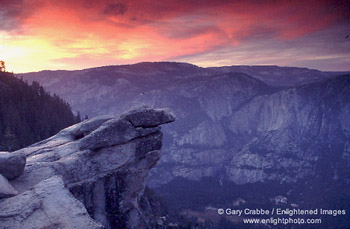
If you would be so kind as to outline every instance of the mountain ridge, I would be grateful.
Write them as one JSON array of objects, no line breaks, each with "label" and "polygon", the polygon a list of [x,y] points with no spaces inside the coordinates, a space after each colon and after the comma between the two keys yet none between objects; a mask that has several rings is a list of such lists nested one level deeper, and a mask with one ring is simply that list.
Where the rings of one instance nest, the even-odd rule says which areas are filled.
[{"label": "mountain ridge", "polygon": [[[193,64],[182,62],[140,62],[135,64],[117,65],[110,65],[84,69],[78,70],[44,70],[36,72],[32,72],[16,74],[20,77],[25,74],[27,79],[29,75],[36,74],[40,75],[42,74],[44,75],[48,73],[53,74],[60,73],[85,72],[87,71],[119,69],[136,69],[140,67],[148,68],[152,66],[153,68],[157,67],[157,68],[169,66],[172,67],[182,67],[191,68],[199,70],[204,70],[211,71],[210,75],[217,72],[217,74],[231,72],[242,72],[247,74],[252,73],[251,69],[268,69],[276,71],[276,69],[287,70],[296,70],[300,72],[313,72],[323,76],[323,77],[350,73],[348,72],[340,72],[322,71],[315,69],[311,69],[300,67],[294,67],[271,65],[237,65],[214,67],[200,67]],[[264,81],[261,74],[252,74],[254,78]],[[279,86],[278,84],[276,85],[272,83],[272,86]],[[292,86],[287,84],[282,86]],[[261,73],[266,75],[266,72]]]}]

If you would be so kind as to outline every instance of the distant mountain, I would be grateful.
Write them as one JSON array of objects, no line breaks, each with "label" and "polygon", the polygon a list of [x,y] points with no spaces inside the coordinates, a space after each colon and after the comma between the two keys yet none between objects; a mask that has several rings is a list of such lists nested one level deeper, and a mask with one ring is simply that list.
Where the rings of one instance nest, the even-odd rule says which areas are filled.
[{"label": "distant mountain", "polygon": [[[238,66],[211,68],[201,68],[190,64],[166,62],[162,63],[145,63],[121,66],[112,66],[74,71],[48,71],[19,75],[28,81],[37,80],[49,90],[60,95],[72,104],[73,108],[91,116],[103,114],[119,114],[133,107],[144,105],[152,107],[168,107],[174,110],[177,117],[176,122],[164,128],[164,141],[163,154],[158,165],[151,171],[150,184],[160,190],[166,200],[181,209],[194,207],[198,210],[207,206],[222,207],[241,198],[252,206],[269,206],[276,203],[276,198],[286,198],[285,206],[315,207],[344,208],[349,210],[350,202],[350,121],[350,75],[344,75],[307,69],[271,66]],[[264,191],[256,192],[257,188]]]},{"label": "distant mountain", "polygon": [[[132,65],[110,66],[73,71],[44,71],[17,75],[18,78],[22,77],[29,82],[36,81],[42,84],[48,91],[58,94],[71,103],[74,110],[78,110],[85,114],[93,116],[109,113],[117,114],[129,109],[129,105],[122,102],[126,100],[129,101],[138,96],[138,100],[143,100],[143,97],[148,97],[146,93],[152,93],[156,90],[168,87],[173,87],[177,85],[199,80],[207,80],[204,78],[239,72],[244,73],[269,85],[281,87],[294,86],[302,85],[311,81],[321,81],[339,73],[320,72],[320,71],[301,68],[282,67],[272,66],[237,66],[210,68],[202,68],[194,65],[183,63],[162,62],[154,63],[145,62]],[[94,109],[90,109],[91,102],[94,103]],[[112,104],[117,103],[118,107]]]},{"label": "distant mountain", "polygon": [[333,76],[338,75],[346,74],[350,72],[324,72],[317,70],[305,68],[288,67],[270,66],[228,66],[226,67],[213,67],[209,69],[219,73],[240,72],[253,76],[253,77],[262,81],[269,85],[279,87],[284,87],[297,86],[302,85],[307,83],[316,82],[327,79]]},{"label": "distant mountain", "polygon": [[69,104],[56,95],[52,96],[45,91],[42,86],[35,82],[30,85],[27,84],[21,80],[15,78],[13,74],[4,72],[0,72],[0,150],[11,151],[24,147],[53,135],[62,129],[76,122],[77,121],[70,108]]}]

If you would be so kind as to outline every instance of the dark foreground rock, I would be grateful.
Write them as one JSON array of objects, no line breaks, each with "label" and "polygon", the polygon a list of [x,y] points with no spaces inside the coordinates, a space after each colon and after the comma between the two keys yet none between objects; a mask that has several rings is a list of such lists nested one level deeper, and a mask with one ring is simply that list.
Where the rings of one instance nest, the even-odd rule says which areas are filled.
[{"label": "dark foreground rock", "polygon": [[[23,175],[9,182],[20,194],[13,197],[0,200],[0,228],[140,228],[149,228],[153,220],[140,208],[140,202],[145,186],[145,180],[149,171],[159,161],[162,142],[162,134],[158,125],[174,121],[174,115],[168,110],[155,110],[144,108],[130,112],[119,119],[111,117],[100,117],[85,121],[63,130],[53,137],[16,152],[26,155],[27,163]],[[147,116],[143,122],[141,113],[145,113]]]},{"label": "dark foreground rock", "polygon": [[10,180],[14,179],[20,176],[23,172],[26,162],[26,158],[23,154],[19,153],[0,152],[0,174],[1,174],[5,177]]}]

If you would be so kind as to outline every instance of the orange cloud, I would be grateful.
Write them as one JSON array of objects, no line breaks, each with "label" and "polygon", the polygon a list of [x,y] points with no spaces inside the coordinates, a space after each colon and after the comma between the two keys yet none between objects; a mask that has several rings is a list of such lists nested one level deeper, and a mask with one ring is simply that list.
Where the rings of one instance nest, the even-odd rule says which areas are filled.
[{"label": "orange cloud", "polygon": [[[5,60],[9,68],[17,72],[32,71],[46,69],[77,69],[103,65],[132,63],[142,61],[152,61],[173,60],[195,55],[204,57],[219,50],[245,46],[251,42],[257,42],[269,40],[284,41],[295,40],[333,25],[348,20],[347,4],[341,5],[339,1],[331,8],[331,1],[213,1],[171,0],[155,1],[145,0],[125,1],[107,0],[95,1],[89,0],[63,1],[35,0],[15,0],[0,6],[0,18],[6,21],[5,25],[0,25],[0,58]],[[210,58],[201,62],[208,65]],[[230,62],[226,58],[225,63]]]}]

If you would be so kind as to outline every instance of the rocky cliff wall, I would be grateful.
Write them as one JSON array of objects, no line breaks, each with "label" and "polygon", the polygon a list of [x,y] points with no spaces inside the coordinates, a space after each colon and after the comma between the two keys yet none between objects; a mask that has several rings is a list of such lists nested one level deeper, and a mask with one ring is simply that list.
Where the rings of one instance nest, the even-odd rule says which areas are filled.
[{"label": "rocky cliff wall", "polygon": [[[348,158],[349,132],[349,114],[350,85],[349,76],[341,76],[325,81],[281,90],[273,93],[257,95],[236,110],[231,109],[231,114],[223,116],[217,121],[213,120],[200,122],[183,134],[178,131],[169,131],[167,137],[170,142],[159,164],[152,172],[153,181],[166,183],[176,176],[197,180],[205,176],[217,177],[241,184],[270,181],[294,183],[300,180],[320,175],[320,170],[326,170],[334,179],[349,180],[350,176],[348,169],[350,165]],[[225,98],[211,96],[211,100],[225,100]],[[214,113],[208,108],[204,110],[209,113]]]}]

